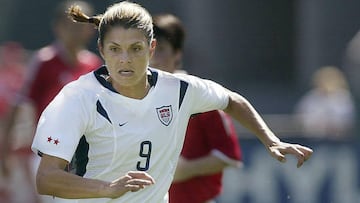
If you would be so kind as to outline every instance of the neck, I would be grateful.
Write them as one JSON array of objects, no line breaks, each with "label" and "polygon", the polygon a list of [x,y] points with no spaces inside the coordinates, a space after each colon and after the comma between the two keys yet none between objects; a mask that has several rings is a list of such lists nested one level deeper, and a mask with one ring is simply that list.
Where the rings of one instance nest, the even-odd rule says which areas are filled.
[{"label": "neck", "polygon": [[77,56],[79,52],[80,50],[81,52],[81,48],[70,44],[68,43],[60,43],[61,48],[63,57],[65,57],[65,60],[72,66],[76,64],[77,64],[78,58],[77,60]]},{"label": "neck", "polygon": [[151,87],[147,79],[143,80],[145,82],[140,82],[140,83],[133,86],[125,86],[117,84],[113,82],[112,81],[110,77],[108,80],[108,82],[110,82],[115,90],[122,95],[130,98],[137,99],[143,99],[148,93]]}]

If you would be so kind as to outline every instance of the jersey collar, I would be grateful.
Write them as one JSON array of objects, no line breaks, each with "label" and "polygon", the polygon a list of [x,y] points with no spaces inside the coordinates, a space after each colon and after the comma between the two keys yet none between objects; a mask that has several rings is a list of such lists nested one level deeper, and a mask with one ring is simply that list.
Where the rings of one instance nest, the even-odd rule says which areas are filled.
[{"label": "jersey collar", "polygon": [[[118,93],[113,87],[106,79],[109,75],[108,71],[105,65],[103,66],[102,66],[93,72],[96,78],[103,86],[112,91],[116,93]],[[156,85],[158,77],[158,73],[156,70],[149,68],[148,68],[147,72],[149,84],[153,87]]]}]

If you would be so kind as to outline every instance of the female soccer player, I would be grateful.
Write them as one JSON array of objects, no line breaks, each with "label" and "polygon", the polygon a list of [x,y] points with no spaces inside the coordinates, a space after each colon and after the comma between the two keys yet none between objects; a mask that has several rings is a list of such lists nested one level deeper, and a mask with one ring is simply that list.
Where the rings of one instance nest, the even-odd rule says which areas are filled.
[{"label": "female soccer player", "polygon": [[[110,6],[102,16],[87,17],[77,6],[70,8],[70,13],[75,21],[97,24],[99,33],[98,47],[106,65],[90,73],[84,75],[77,80],[66,85],[42,113],[31,149],[42,157],[37,174],[37,188],[39,193],[70,199],[78,199],[77,202],[168,202],[167,192],[172,181],[179,155],[181,151],[189,117],[193,114],[218,109],[225,111],[255,134],[272,156],[280,161],[285,161],[285,154],[291,154],[297,156],[299,168],[310,156],[313,150],[304,146],[281,142],[268,127],[248,101],[242,96],[223,87],[215,82],[188,75],[178,76],[148,67],[149,61],[155,51],[156,41],[153,37],[153,28],[151,16],[146,9],[137,4],[124,1]],[[82,134],[89,144],[88,159],[85,173],[83,177],[65,172],[64,168],[72,158]]]}]

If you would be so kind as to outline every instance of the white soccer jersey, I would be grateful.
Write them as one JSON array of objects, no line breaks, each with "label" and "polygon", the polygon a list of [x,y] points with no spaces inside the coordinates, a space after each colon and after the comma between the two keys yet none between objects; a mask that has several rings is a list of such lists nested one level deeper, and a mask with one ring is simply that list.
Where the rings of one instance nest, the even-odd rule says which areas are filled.
[{"label": "white soccer jersey", "polygon": [[113,181],[131,170],[145,171],[153,177],[156,183],[136,193],[129,192],[117,199],[88,199],[78,200],[78,202],[119,202],[130,203],[149,202],[153,203],[162,202],[167,202],[167,191],[172,181],[179,155],[181,151],[189,118],[192,114],[217,109],[224,109],[228,103],[228,97],[223,87],[211,81],[188,75],[174,75],[158,70],[149,68],[152,87],[146,96],[141,100],[129,98],[118,94],[102,76],[108,74],[105,66],[81,77],[77,80],[66,85],[44,111],[39,121],[32,146],[32,150],[36,153],[43,153],[61,158],[70,162],[78,145],[80,138],[84,135],[89,145],[88,160],[84,177],[109,181]]}]

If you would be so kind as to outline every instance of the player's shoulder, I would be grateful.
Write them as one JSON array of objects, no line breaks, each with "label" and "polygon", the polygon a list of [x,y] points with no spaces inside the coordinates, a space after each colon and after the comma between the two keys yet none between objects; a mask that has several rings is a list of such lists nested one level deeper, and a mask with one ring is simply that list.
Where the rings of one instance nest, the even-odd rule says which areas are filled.
[{"label": "player's shoulder", "polygon": [[97,59],[100,57],[98,55],[93,52],[86,49],[84,49],[80,51],[79,54],[81,57],[82,58],[87,59],[85,58],[94,59],[94,58]]},{"label": "player's shoulder", "polygon": [[70,82],[63,87],[62,92],[68,96],[79,97],[91,97],[91,95],[95,95],[99,85],[97,82],[93,72],[89,72],[81,76],[76,80]]},{"label": "player's shoulder", "polygon": [[90,89],[94,88],[92,87],[99,84],[98,83],[95,76],[94,71],[89,72],[82,75],[76,80],[73,81],[68,84],[69,86],[74,87],[81,89]]},{"label": "player's shoulder", "polygon": [[82,63],[92,65],[96,64],[96,66],[99,66],[102,62],[101,58],[96,54],[95,53],[85,49],[79,52],[79,56],[78,58]]},{"label": "player's shoulder", "polygon": [[35,57],[39,62],[46,62],[50,61],[56,57],[57,56],[57,52],[56,48],[53,45],[49,45],[42,48],[41,48],[36,52]]},{"label": "player's shoulder", "polygon": [[160,83],[161,86],[167,85],[171,85],[171,83],[176,84],[177,84],[179,80],[180,79],[176,77],[171,73],[166,72],[159,69],[154,68],[150,67],[148,67],[148,74],[151,74],[152,77],[151,78],[152,81],[150,82],[154,82],[158,87]]}]

